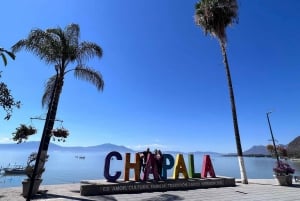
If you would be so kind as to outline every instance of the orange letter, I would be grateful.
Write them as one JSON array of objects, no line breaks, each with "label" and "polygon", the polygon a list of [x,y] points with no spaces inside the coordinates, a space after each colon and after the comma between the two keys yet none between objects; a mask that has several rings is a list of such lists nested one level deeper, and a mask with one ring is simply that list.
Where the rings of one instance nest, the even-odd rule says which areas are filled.
[{"label": "orange letter", "polygon": [[135,163],[130,163],[130,153],[126,153],[124,172],[124,181],[129,181],[129,173],[130,169],[134,169],[134,174],[135,172],[134,179],[136,181],[138,181],[140,178],[140,156],[137,152],[135,155]]}]

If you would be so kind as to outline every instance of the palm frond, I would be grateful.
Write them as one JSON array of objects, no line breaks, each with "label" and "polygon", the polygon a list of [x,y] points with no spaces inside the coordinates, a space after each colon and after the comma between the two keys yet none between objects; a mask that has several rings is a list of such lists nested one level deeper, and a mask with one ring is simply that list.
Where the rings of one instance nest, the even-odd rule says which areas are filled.
[{"label": "palm frond", "polygon": [[88,42],[85,41],[85,42],[80,43],[78,50],[78,59],[80,59],[80,61],[79,62],[83,60],[89,59],[96,56],[100,58],[102,57],[103,53],[102,48],[98,45],[96,43]]},{"label": "palm frond", "polygon": [[41,60],[43,60],[47,63],[57,63],[59,58],[58,51],[59,43],[48,33],[40,29],[34,29],[36,30],[32,30],[26,39],[23,39],[19,41],[14,45],[13,44],[12,49],[13,53],[17,53],[16,52],[21,50],[22,49],[26,49],[26,50],[31,52],[38,56]]},{"label": "palm frond", "polygon": [[42,99],[42,106],[44,107],[46,105],[48,106],[51,100],[51,96],[53,92],[55,84],[56,76],[57,75],[54,75],[50,77],[45,85],[45,88],[44,93]]},{"label": "palm frond", "polygon": [[77,66],[74,70],[74,74],[76,78],[81,79],[87,81],[91,83],[95,86],[96,86],[97,90],[102,91],[104,87],[104,81],[100,72],[94,70],[90,68],[80,65],[81,66]]},{"label": "palm frond", "polygon": [[5,53],[11,57],[11,59],[15,60],[15,56],[16,57],[12,52],[5,50],[3,50]]},{"label": "palm frond", "polygon": [[[95,43],[89,42],[85,42],[79,43],[79,38],[80,30],[79,25],[75,24],[71,24],[63,29],[59,27],[55,28],[47,29],[44,31],[40,29],[35,29],[30,32],[27,38],[20,40],[12,47],[12,51],[16,52],[24,49],[35,54],[42,60],[49,64],[53,64],[59,67],[58,70],[61,79],[63,80],[64,75],[70,71],[66,71],[68,64],[76,62],[78,66],[75,70],[75,75],[77,78],[85,80],[90,82],[97,87],[98,90],[103,90],[104,82],[100,73],[92,69],[85,66],[84,61],[89,59],[95,56],[101,58],[102,54],[102,48]],[[50,103],[51,96],[55,82],[55,76],[50,77],[45,86],[45,90],[44,94],[42,98],[42,105],[44,106]]]},{"label": "palm frond", "polygon": [[4,63],[5,67],[7,64],[7,59],[5,54],[3,53],[5,53],[14,60],[15,59],[15,55],[11,52],[4,49],[5,48],[0,48],[0,54]]},{"label": "palm frond", "polygon": [[[80,35],[75,33],[74,32],[78,31],[76,30],[76,26],[66,26],[69,28],[65,28],[65,30],[60,29],[62,28],[51,29],[47,29],[47,32],[51,34],[51,35],[53,39],[54,37],[58,44],[57,50],[59,51],[58,53],[60,57],[60,59],[64,61],[65,63],[64,68],[69,62],[73,62],[76,60],[77,56],[78,43],[78,39],[77,35]],[[74,29],[73,31],[73,36],[72,33],[72,28]]]},{"label": "palm frond", "polygon": [[2,53],[0,54],[1,56],[5,66],[7,65],[7,59],[5,55],[3,54],[5,53]]},{"label": "palm frond", "polygon": [[69,41],[69,45],[72,46],[78,47],[79,40],[80,34],[80,28],[78,24],[72,24],[68,25],[65,29],[65,33],[66,37]]},{"label": "palm frond", "polygon": [[53,35],[51,36],[53,37],[57,37],[58,40],[62,34],[63,35],[64,34],[63,30],[59,27],[57,28],[52,28],[46,29],[46,31],[45,32]]},{"label": "palm frond", "polygon": [[13,53],[15,53],[19,51],[26,46],[27,40],[25,39],[21,39],[23,40],[20,40],[15,44],[11,47]]}]

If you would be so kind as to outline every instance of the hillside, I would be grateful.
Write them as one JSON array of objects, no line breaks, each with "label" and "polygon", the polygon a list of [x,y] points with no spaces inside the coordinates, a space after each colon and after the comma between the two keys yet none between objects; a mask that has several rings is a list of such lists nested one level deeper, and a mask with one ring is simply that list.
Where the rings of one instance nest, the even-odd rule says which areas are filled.
[{"label": "hillside", "polygon": [[[281,146],[286,148],[287,150],[288,157],[295,158],[300,158],[300,136],[297,137],[287,145],[278,144]],[[267,149],[266,146],[262,145],[255,145],[257,146],[253,146],[249,149],[243,152],[244,156],[270,156],[270,154]],[[237,153],[234,153],[230,154],[225,155],[227,156],[235,156],[236,154]]]},{"label": "hillside", "polygon": [[[270,155],[267,150],[266,147],[267,146],[261,145],[257,145],[253,146],[249,149],[243,152],[243,155],[247,157],[248,156],[261,157],[270,156]],[[225,156],[235,156],[238,154],[234,153],[230,153],[228,154],[223,155]]]},{"label": "hillside", "polygon": [[266,146],[262,145],[256,145],[258,146],[254,146],[247,150],[242,153],[246,156],[249,155],[259,155],[266,156],[270,155],[266,148]]},{"label": "hillside", "polygon": [[287,153],[289,157],[300,158],[300,136],[297,137],[292,141],[288,144],[287,149]]}]

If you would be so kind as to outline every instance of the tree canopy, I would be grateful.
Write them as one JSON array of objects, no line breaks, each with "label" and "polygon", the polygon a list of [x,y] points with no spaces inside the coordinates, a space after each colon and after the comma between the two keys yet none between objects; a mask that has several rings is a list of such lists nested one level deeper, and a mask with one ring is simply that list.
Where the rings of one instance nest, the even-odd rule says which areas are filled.
[{"label": "tree canopy", "polygon": [[214,36],[218,38],[225,43],[227,38],[226,35],[226,27],[234,23],[238,22],[238,5],[236,0],[202,0],[195,4],[195,13],[194,17],[195,19],[195,23],[200,26],[204,30],[205,34],[209,33]]},{"label": "tree canopy", "polygon": [[[19,108],[20,106],[20,101],[15,101],[14,97],[11,95],[11,91],[8,89],[6,84],[2,82],[0,82],[0,105],[6,113],[5,117],[4,118],[5,120],[9,120],[12,114],[13,110],[14,107]],[[1,74],[2,72],[0,70],[0,77],[1,79]]]}]

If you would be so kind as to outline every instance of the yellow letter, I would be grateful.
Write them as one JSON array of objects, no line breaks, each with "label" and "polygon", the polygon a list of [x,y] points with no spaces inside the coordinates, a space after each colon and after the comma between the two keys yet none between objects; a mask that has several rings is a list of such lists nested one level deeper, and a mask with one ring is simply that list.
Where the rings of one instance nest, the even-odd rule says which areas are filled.
[{"label": "yellow letter", "polygon": [[182,173],[185,179],[186,179],[190,178],[188,176],[186,167],[183,156],[182,154],[177,154],[174,167],[173,175],[173,179],[178,179],[179,175],[179,173]]}]

